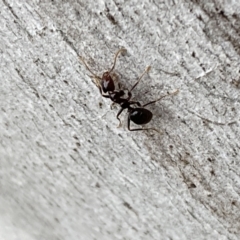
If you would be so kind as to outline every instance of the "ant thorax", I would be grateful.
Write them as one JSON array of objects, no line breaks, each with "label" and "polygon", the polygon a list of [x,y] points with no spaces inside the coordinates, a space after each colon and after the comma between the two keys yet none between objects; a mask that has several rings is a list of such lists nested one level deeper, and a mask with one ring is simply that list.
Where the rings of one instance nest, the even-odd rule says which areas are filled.
[{"label": "ant thorax", "polygon": [[115,90],[112,92],[108,92],[110,99],[114,102],[119,104],[125,100],[128,101],[129,93],[129,91],[128,90],[124,90],[120,89],[121,90]]}]

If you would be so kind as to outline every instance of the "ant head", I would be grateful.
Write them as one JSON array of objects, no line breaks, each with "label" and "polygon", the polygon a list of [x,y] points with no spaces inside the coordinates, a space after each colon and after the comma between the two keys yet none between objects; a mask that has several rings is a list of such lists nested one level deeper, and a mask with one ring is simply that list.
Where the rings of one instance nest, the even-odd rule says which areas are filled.
[{"label": "ant head", "polygon": [[104,72],[102,76],[101,86],[104,93],[113,91],[115,90],[115,86],[112,78],[110,75],[110,72],[106,71],[108,72]]}]

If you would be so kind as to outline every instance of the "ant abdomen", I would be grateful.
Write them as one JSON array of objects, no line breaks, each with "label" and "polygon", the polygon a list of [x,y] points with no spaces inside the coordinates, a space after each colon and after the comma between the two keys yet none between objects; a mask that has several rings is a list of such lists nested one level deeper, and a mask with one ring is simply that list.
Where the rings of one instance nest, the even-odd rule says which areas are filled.
[{"label": "ant abdomen", "polygon": [[141,125],[149,123],[151,120],[153,115],[152,112],[147,109],[143,108],[135,108],[131,110],[129,114],[129,119],[133,122],[138,125]]}]

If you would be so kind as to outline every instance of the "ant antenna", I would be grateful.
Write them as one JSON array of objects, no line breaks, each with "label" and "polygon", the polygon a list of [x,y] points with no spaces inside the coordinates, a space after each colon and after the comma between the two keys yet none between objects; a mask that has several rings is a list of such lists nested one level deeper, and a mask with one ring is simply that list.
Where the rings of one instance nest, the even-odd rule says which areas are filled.
[{"label": "ant antenna", "polygon": [[154,103],[161,100],[162,99],[168,96],[174,95],[178,94],[179,90],[177,88],[177,90],[171,93],[165,95],[161,97],[160,98],[150,102],[142,106],[143,107],[145,107],[146,106]]},{"label": "ant antenna", "polygon": [[132,87],[129,92],[130,92],[135,88],[146,73],[149,72],[150,68],[151,70],[151,66],[148,66],[141,75],[137,81]]},{"label": "ant antenna", "polygon": [[90,73],[96,78],[101,79],[101,78],[94,73],[92,71],[87,64],[83,58],[83,57],[80,56],[79,58],[85,66]]},{"label": "ant antenna", "polygon": [[128,51],[124,48],[119,49],[116,53],[114,58],[114,62],[111,69],[110,68],[109,73],[113,71],[115,67],[116,61],[117,58],[120,53],[124,51]]},{"label": "ant antenna", "polygon": [[[109,71],[109,73],[115,68],[116,60],[118,56],[121,52],[122,52],[127,50],[124,48],[119,49],[116,53],[114,58],[114,62],[112,67]],[[83,57],[80,56],[79,58],[83,63],[89,72],[95,77],[101,79],[101,78],[94,73],[92,71],[89,67],[85,61]]]}]

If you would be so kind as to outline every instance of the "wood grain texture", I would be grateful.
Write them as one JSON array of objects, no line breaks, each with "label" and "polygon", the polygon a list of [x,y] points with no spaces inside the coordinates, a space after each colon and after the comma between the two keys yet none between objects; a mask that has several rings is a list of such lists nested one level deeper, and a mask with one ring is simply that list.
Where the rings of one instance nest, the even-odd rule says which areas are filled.
[{"label": "wood grain texture", "polygon": [[[1,53],[0,118],[0,239],[8,240],[19,239],[83,240],[102,239],[165,239],[223,239],[240,239],[240,132],[239,128],[240,110],[240,5],[239,1],[184,1],[88,1],[39,1],[1,0],[0,5],[0,49]],[[147,125],[161,130],[162,134],[151,132],[128,132],[125,125],[117,129],[118,122],[116,118],[117,107],[111,110],[109,100],[102,98],[83,64],[79,61],[78,56],[84,57],[93,71],[100,74],[111,66],[114,54],[121,47],[127,48],[127,54],[119,56],[115,71],[123,85],[129,89],[148,64],[153,67],[134,91],[136,99],[144,103],[176,89],[181,90],[177,96],[167,98],[149,107],[154,113],[153,121]],[[126,123],[126,117],[123,113],[122,121]]]}]

